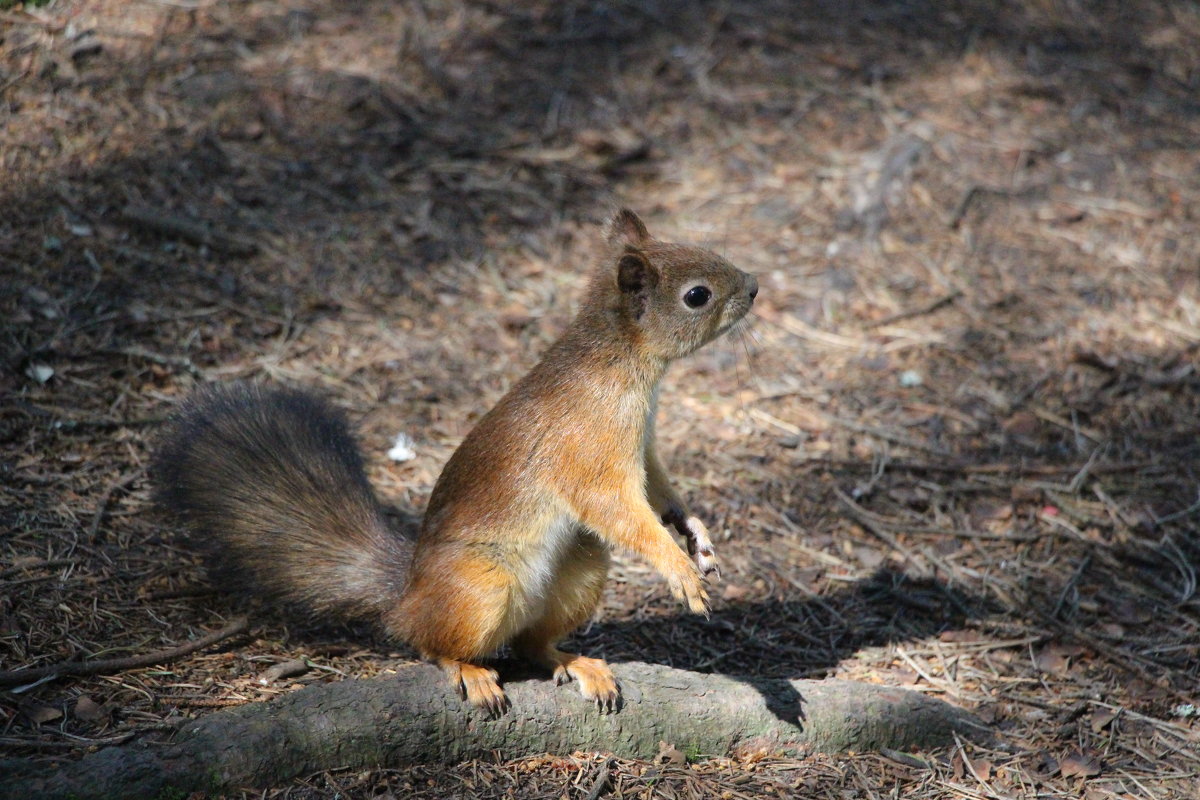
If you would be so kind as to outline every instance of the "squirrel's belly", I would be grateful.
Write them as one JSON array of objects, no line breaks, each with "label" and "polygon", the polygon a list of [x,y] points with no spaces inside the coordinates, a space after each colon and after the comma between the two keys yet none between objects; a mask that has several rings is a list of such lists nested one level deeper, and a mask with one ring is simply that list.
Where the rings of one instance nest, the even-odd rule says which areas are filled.
[{"label": "squirrel's belly", "polygon": [[550,521],[540,536],[534,536],[530,546],[518,555],[511,566],[523,601],[525,616],[529,619],[540,618],[565,554],[573,545],[578,535],[578,522],[572,515],[560,514]]}]

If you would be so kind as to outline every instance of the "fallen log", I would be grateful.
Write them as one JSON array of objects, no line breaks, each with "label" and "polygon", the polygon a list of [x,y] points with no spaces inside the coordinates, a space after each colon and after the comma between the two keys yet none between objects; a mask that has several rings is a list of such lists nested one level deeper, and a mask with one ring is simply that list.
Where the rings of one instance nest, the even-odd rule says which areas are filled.
[{"label": "fallen log", "polygon": [[465,707],[436,668],[424,665],[401,669],[395,676],[316,685],[268,701],[215,712],[183,724],[170,743],[133,742],[105,749],[53,770],[34,762],[15,759],[0,761],[0,797],[71,798],[146,798],[281,784],[296,777],[334,768],[368,769],[430,762],[455,763],[499,752],[509,759],[546,752],[607,751],[623,757],[653,758],[662,740],[687,753],[709,757],[765,749],[776,752],[905,750],[952,744],[954,735],[976,740],[990,738],[986,727],[970,713],[914,691],[841,680],[799,680],[744,678],[690,672],[657,665],[626,663],[613,668],[624,691],[620,712],[602,715],[571,686],[556,687],[548,680],[509,681],[505,687],[513,707],[497,720]]}]

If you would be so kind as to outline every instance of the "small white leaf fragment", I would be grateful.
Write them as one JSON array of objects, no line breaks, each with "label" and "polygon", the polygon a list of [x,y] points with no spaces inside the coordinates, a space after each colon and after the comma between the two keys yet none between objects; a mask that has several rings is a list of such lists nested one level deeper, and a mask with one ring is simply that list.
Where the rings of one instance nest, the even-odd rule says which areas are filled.
[{"label": "small white leaf fragment", "polygon": [[54,375],[54,370],[50,366],[42,364],[30,364],[24,372],[30,378],[39,383],[44,384]]},{"label": "small white leaf fragment", "polygon": [[401,432],[395,438],[393,445],[386,455],[390,459],[397,462],[404,462],[416,458],[415,443],[408,434]]},{"label": "small white leaf fragment", "polygon": [[899,375],[899,382],[902,387],[909,388],[919,386],[923,384],[923,378],[921,374],[914,370],[906,370]]}]

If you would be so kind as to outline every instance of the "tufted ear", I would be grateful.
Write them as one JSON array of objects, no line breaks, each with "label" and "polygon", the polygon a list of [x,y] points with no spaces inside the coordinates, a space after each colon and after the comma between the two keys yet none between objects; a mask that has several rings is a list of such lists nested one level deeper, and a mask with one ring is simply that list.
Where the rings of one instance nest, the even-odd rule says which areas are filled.
[{"label": "tufted ear", "polygon": [[650,299],[651,295],[658,285],[660,277],[658,270],[649,262],[643,253],[629,247],[620,258],[617,265],[617,283],[633,318],[638,320],[645,311]]},{"label": "tufted ear", "polygon": [[643,222],[630,209],[621,209],[614,216],[607,227],[607,240],[613,244],[624,245],[636,247],[653,240]]}]

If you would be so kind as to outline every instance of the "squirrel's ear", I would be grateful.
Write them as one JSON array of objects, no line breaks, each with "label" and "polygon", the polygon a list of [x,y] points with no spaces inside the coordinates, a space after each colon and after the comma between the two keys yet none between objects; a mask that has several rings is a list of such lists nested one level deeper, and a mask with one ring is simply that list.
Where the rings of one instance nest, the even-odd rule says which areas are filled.
[{"label": "squirrel's ear", "polygon": [[640,318],[648,303],[651,294],[659,282],[659,272],[645,257],[642,253],[629,248],[618,261],[617,278],[618,286],[623,295],[629,300],[629,306],[635,319]]},{"label": "squirrel's ear", "polygon": [[650,241],[651,237],[646,227],[633,211],[626,209],[621,209],[614,216],[607,227],[607,238],[610,243],[634,246],[638,246]]}]

